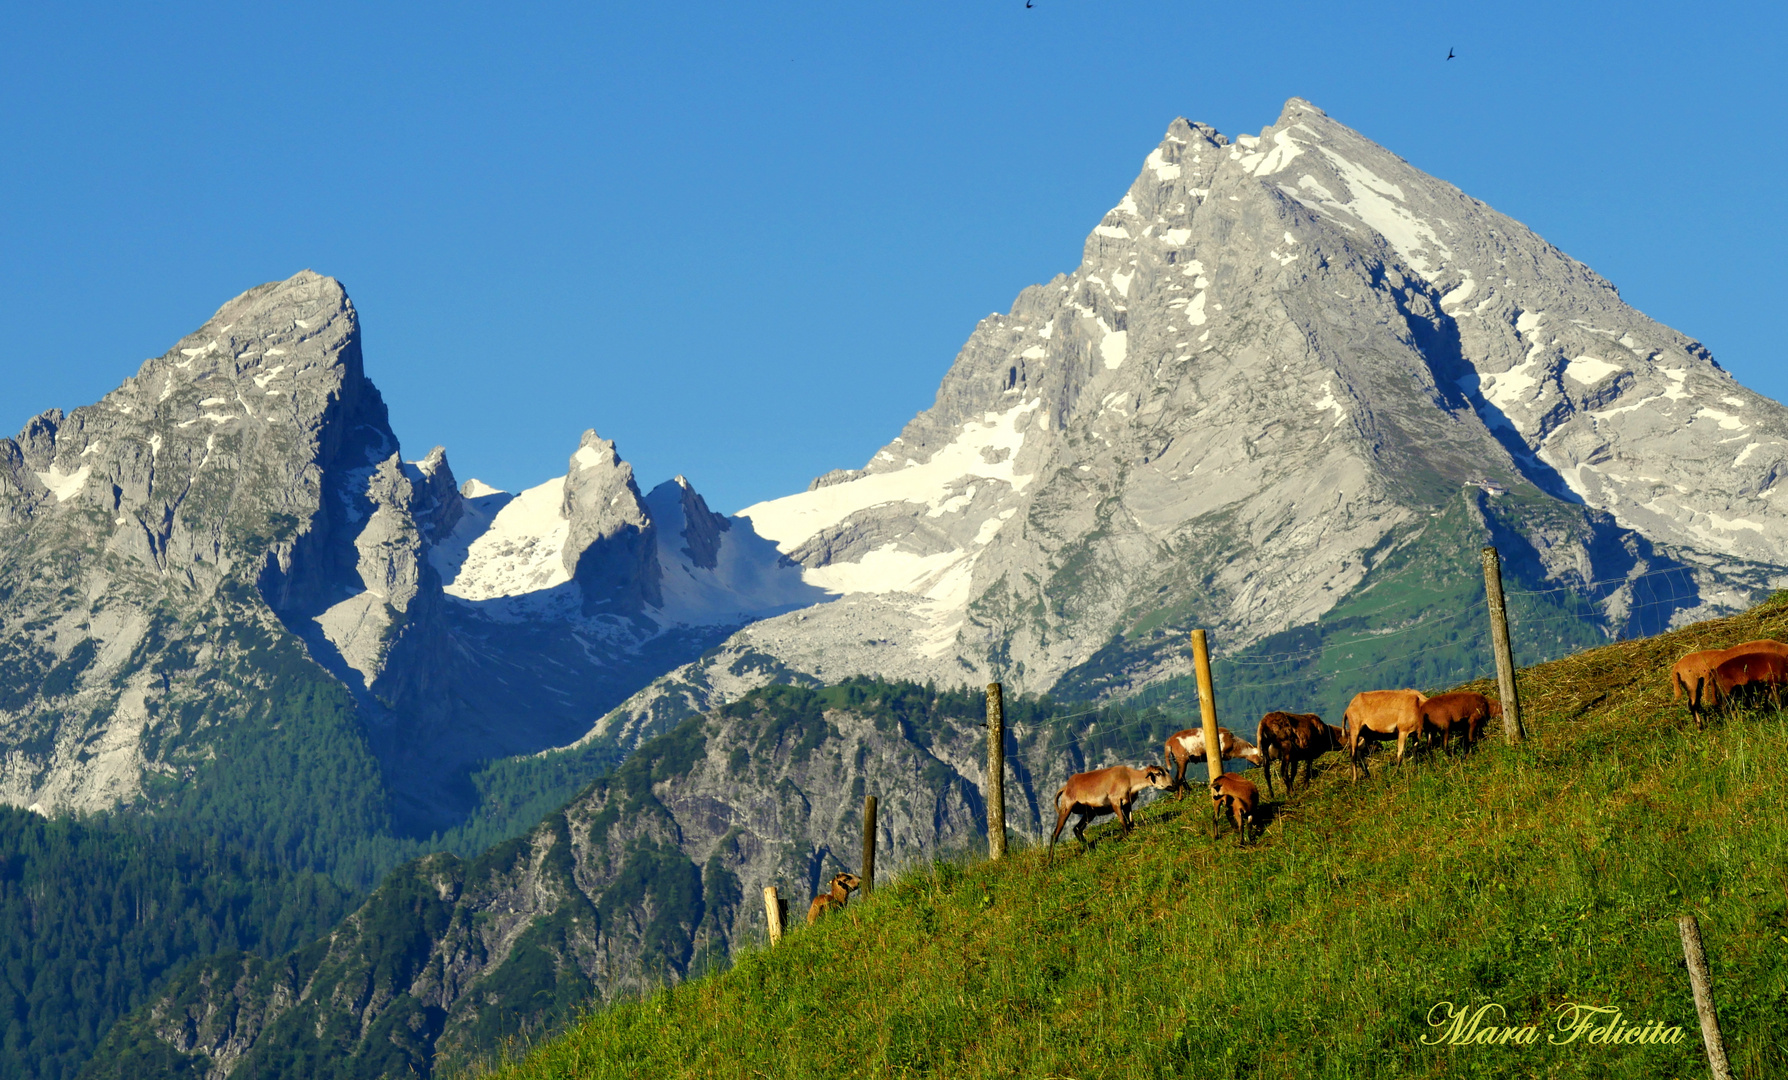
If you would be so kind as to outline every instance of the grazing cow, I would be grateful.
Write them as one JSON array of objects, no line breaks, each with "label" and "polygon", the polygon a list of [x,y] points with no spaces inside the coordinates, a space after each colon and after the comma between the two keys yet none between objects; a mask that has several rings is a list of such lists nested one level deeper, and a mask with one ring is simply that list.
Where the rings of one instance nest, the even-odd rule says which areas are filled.
[{"label": "grazing cow", "polygon": [[1452,735],[1459,732],[1467,749],[1481,739],[1486,722],[1493,716],[1501,716],[1500,704],[1479,693],[1463,691],[1437,695],[1424,700],[1419,708],[1423,733],[1431,740],[1434,735],[1439,734],[1443,752],[1449,748]]},{"label": "grazing cow", "polygon": [[[1208,759],[1205,750],[1203,728],[1184,729],[1169,737],[1165,744],[1165,760],[1168,768],[1173,771],[1173,786],[1178,792],[1177,798],[1184,798],[1184,778],[1188,765],[1193,762],[1204,763]],[[1224,760],[1243,759],[1260,767],[1264,760],[1260,750],[1254,745],[1236,736],[1228,729],[1219,727],[1219,739]]]},{"label": "grazing cow", "polygon": [[1140,769],[1124,766],[1115,766],[1073,775],[1055,797],[1058,820],[1052,835],[1046,862],[1052,860],[1054,847],[1070,814],[1079,813],[1073,833],[1083,846],[1089,845],[1083,832],[1090,821],[1106,814],[1117,813],[1127,835],[1132,826],[1130,809],[1141,792],[1150,788],[1167,789],[1173,784],[1166,769],[1153,765]]},{"label": "grazing cow", "polygon": [[850,891],[858,889],[862,882],[858,876],[848,873],[838,873],[831,880],[829,893],[816,896],[812,899],[807,917],[808,925],[813,925],[824,915],[834,909],[844,909]]},{"label": "grazing cow", "polygon": [[1272,763],[1275,758],[1280,762],[1282,776],[1289,798],[1296,778],[1299,763],[1303,763],[1306,785],[1312,777],[1314,760],[1325,753],[1345,749],[1342,729],[1325,723],[1315,714],[1292,714],[1276,710],[1263,716],[1257,731],[1257,741],[1270,798],[1273,796]]},{"label": "grazing cow", "polygon": [[1726,660],[1736,656],[1754,653],[1776,655],[1788,660],[1788,645],[1769,638],[1743,643],[1724,650],[1706,650],[1687,654],[1677,661],[1670,673],[1674,701],[1687,697],[1688,708],[1699,729],[1704,729],[1707,708],[1718,708],[1720,691],[1716,684],[1715,669]]},{"label": "grazing cow", "polygon": [[1727,657],[1714,669],[1713,680],[1715,695],[1714,707],[1720,707],[1738,689],[1749,686],[1767,688],[1774,704],[1779,708],[1781,704],[1780,689],[1788,680],[1788,657],[1774,652],[1740,652]]},{"label": "grazing cow", "polygon": [[1398,743],[1397,761],[1404,759],[1408,740],[1419,735],[1423,726],[1419,708],[1426,699],[1419,691],[1405,689],[1363,691],[1355,695],[1344,714],[1344,729],[1353,777],[1356,781],[1364,768],[1364,752],[1369,742],[1386,741],[1394,735]]},{"label": "grazing cow", "polygon": [[1233,774],[1222,774],[1210,783],[1214,818],[1230,817],[1238,830],[1238,843],[1246,843],[1253,820],[1258,798],[1258,789],[1251,781]]},{"label": "grazing cow", "polygon": [[1696,722],[1698,730],[1704,728],[1704,709],[1718,695],[1714,683],[1714,670],[1725,657],[1723,650],[1693,652],[1683,656],[1673,666],[1670,676],[1673,688],[1673,701],[1687,697],[1689,712]]}]

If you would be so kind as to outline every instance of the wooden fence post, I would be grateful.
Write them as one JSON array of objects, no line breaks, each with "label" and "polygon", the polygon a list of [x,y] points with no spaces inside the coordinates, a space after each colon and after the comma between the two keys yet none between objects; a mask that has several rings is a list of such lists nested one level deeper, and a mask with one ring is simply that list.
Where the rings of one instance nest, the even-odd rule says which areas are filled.
[{"label": "wooden fence post", "polygon": [[1697,922],[1693,915],[1683,915],[1677,919],[1705,1049],[1713,1080],[1732,1080],[1732,1073],[1726,1054],[1718,1023],[1711,991],[1711,977]]},{"label": "wooden fence post", "polygon": [[1223,773],[1223,763],[1206,631],[1200,628],[1192,633],[1192,642],[1202,720],[1202,729],[1208,768],[1208,779],[1213,782]]},{"label": "wooden fence post", "polygon": [[877,797],[870,795],[864,800],[863,843],[860,892],[865,899],[873,893],[875,873],[875,853],[877,822]]},{"label": "wooden fence post", "polygon": [[1524,737],[1515,667],[1511,650],[1501,578],[1499,553],[1493,545],[1482,548],[1482,559],[1491,628],[1493,650],[1496,662],[1500,702],[1503,712],[1504,735],[1512,742],[1521,741]]},{"label": "wooden fence post", "polygon": [[1006,851],[1006,845],[1003,782],[1004,758],[1003,688],[1001,683],[995,682],[987,685],[986,702],[988,752],[988,773],[986,793],[989,858],[996,861],[1003,857]]},{"label": "wooden fence post", "polygon": [[779,897],[777,888],[772,885],[764,888],[764,898],[770,944],[773,947],[780,943],[784,933],[783,905]]}]

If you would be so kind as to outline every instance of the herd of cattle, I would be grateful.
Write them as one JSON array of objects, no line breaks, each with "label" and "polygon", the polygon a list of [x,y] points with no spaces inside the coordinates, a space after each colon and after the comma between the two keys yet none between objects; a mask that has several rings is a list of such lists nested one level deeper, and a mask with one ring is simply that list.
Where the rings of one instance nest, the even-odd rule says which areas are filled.
[{"label": "herd of cattle", "polygon": [[[1245,760],[1261,768],[1272,796],[1272,766],[1276,760],[1289,797],[1301,762],[1308,785],[1316,758],[1331,751],[1347,752],[1354,779],[1367,769],[1365,755],[1372,744],[1396,739],[1401,762],[1412,739],[1439,740],[1444,753],[1456,734],[1467,748],[1481,738],[1488,720],[1502,716],[1501,704],[1475,692],[1454,692],[1429,697],[1415,690],[1368,690],[1355,695],[1345,712],[1342,728],[1324,723],[1318,715],[1271,712],[1262,717],[1254,744],[1219,728],[1220,753],[1223,760]],[[1056,795],[1057,823],[1050,840],[1049,858],[1070,816],[1078,816],[1073,835],[1086,846],[1085,829],[1090,821],[1115,812],[1127,834],[1132,824],[1131,809],[1140,793],[1151,788],[1176,791],[1183,800],[1187,765],[1208,760],[1202,728],[1188,728],[1169,737],[1165,745],[1165,766],[1116,766],[1073,775]],[[1689,711],[1701,729],[1707,711],[1720,708],[1744,692],[1767,692],[1779,709],[1781,688],[1788,683],[1788,644],[1765,639],[1723,650],[1689,653],[1672,668],[1673,701],[1687,698]],[[1208,785],[1214,817],[1233,822],[1240,842],[1248,841],[1259,799],[1256,784],[1239,775],[1222,773]]]},{"label": "herd of cattle", "polygon": [[[1327,724],[1317,715],[1272,711],[1262,718],[1253,744],[1219,727],[1221,759],[1244,760],[1260,767],[1273,797],[1272,766],[1277,761],[1288,797],[1302,764],[1306,786],[1311,780],[1316,759],[1332,750],[1348,753],[1353,778],[1366,771],[1365,754],[1373,744],[1396,738],[1400,763],[1413,739],[1437,740],[1447,753],[1456,734],[1466,749],[1482,738],[1488,720],[1502,716],[1501,704],[1473,691],[1428,696],[1406,689],[1365,691],[1355,695],[1344,714],[1342,728]],[[1050,840],[1048,859],[1070,816],[1078,816],[1073,835],[1085,846],[1085,828],[1093,819],[1116,813],[1126,835],[1132,827],[1131,808],[1145,789],[1175,790],[1183,800],[1188,765],[1208,761],[1202,728],[1190,728],[1171,735],[1165,743],[1165,766],[1115,766],[1072,775],[1055,797],[1058,820]],[[1766,692],[1779,709],[1781,688],[1788,683],[1788,644],[1764,638],[1722,650],[1693,652],[1679,659],[1670,673],[1674,702],[1685,698],[1698,729],[1704,728],[1706,713],[1723,707],[1743,694]],[[1214,818],[1232,821],[1241,843],[1248,841],[1259,800],[1257,785],[1240,775],[1222,773],[1209,786]],[[845,906],[850,892],[860,888],[860,878],[843,872],[832,879],[829,893],[812,898],[808,923]]]}]

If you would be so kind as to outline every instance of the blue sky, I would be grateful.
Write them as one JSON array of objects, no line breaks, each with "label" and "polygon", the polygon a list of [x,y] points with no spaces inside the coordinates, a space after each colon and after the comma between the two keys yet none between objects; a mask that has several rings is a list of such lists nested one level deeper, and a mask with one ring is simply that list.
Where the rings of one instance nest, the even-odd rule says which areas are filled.
[{"label": "blue sky", "polygon": [[14,431],[36,411],[93,402],[243,289],[308,268],[341,278],[361,311],[368,371],[384,392],[408,456],[444,443],[456,473],[515,490],[558,474],[587,426],[617,441],[645,487],[682,472],[723,511],[797,490],[828,468],[859,466],[923,406],[979,317],[1007,309],[1020,288],[1074,268],[1086,233],[1123,193],[1176,114],[1237,134],[1267,126],[1293,94],[1529,226],[1613,281],[1634,306],[1704,343],[1746,385],[1788,400],[1778,327],[1784,292],[1783,12],[1779,5],[1505,4],[1355,5],[963,0],[869,4],[491,5],[9,5],[0,39],[0,313],[0,430]]}]

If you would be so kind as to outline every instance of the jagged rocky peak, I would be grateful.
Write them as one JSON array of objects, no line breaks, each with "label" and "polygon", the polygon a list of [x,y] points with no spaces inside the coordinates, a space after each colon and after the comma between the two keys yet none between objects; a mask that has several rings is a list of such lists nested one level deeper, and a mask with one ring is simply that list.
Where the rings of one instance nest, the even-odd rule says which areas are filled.
[{"label": "jagged rocky peak", "polygon": [[593,430],[586,430],[568,464],[561,511],[569,526],[561,557],[566,571],[581,589],[585,613],[637,614],[645,605],[661,606],[654,524],[634,480],[632,466],[621,459],[613,442],[602,438]]},{"label": "jagged rocky peak", "polygon": [[439,541],[451,532],[464,512],[463,497],[454,477],[443,447],[437,445],[421,461],[406,463],[405,470],[411,481],[415,496],[412,506],[412,512],[420,529],[431,543]]},{"label": "jagged rocky peak", "polygon": [[[693,566],[709,570],[717,569],[722,535],[732,527],[729,519],[710,510],[703,498],[683,475],[679,475],[660,485],[647,495],[645,501],[659,529],[682,538],[681,553],[687,557]],[[674,504],[674,517],[668,512]]]},{"label": "jagged rocky peak", "polygon": [[382,421],[383,405],[362,377],[357,324],[351,302],[336,281],[305,271],[285,281],[263,285],[237,296],[164,355],[144,362],[138,372],[98,403],[66,414],[51,409],[28,423],[15,443],[17,468],[5,468],[15,455],[0,450],[0,493],[8,511],[30,513],[66,505],[104,505],[124,520],[161,492],[180,492],[200,469],[232,465],[242,452],[253,456],[265,445],[312,451],[327,462],[346,433],[328,420],[372,406]]},{"label": "jagged rocky peak", "polygon": [[[1626,306],[1609,283],[1517,222],[1408,163],[1296,97],[1260,133],[1227,138],[1208,126],[1175,119],[1116,205],[1093,226],[1077,269],[1021,291],[1009,312],[982,318],[941,380],[935,401],[862,467],[825,473],[805,491],[740,511],[840,602],[743,631],[708,658],[636,699],[617,714],[624,726],[665,700],[734,698],[768,676],[732,677],[732,670],[778,670],[831,679],[858,672],[951,682],[995,676],[1031,691],[1049,690],[1078,671],[1098,670],[1102,694],[1174,674],[1179,652],[1161,645],[1189,624],[1212,628],[1231,650],[1322,619],[1364,588],[1387,553],[1430,542],[1433,519],[1469,503],[1476,528],[1527,551],[1547,582],[1573,588],[1688,563],[1696,580],[1647,617],[1678,620],[1717,612],[1785,579],[1788,531],[1788,410],[1737,385],[1694,341]],[[1600,588],[1584,592],[1608,613],[1610,632],[1633,632],[1631,599]]]},{"label": "jagged rocky peak", "polygon": [[[97,809],[136,797],[151,754],[202,753],[203,747],[144,749],[148,721],[192,686],[212,649],[192,645],[216,618],[273,625],[271,614],[302,630],[357,593],[375,595],[379,611],[404,612],[427,587],[416,561],[423,540],[411,515],[412,482],[398,458],[381,397],[363,374],[355,309],[339,282],[308,271],[243,293],[96,403],[69,411],[49,410],[27,423],[18,440],[0,440],[0,619],[8,652],[41,665],[79,652],[92,666],[65,691],[74,701],[52,701],[41,692],[16,695],[0,719],[0,736],[26,747],[0,797],[19,805]],[[352,634],[336,634],[362,660],[387,652],[382,629],[363,622]],[[94,738],[111,748],[99,759],[78,751]],[[319,632],[313,640],[327,652],[335,646]]]}]

